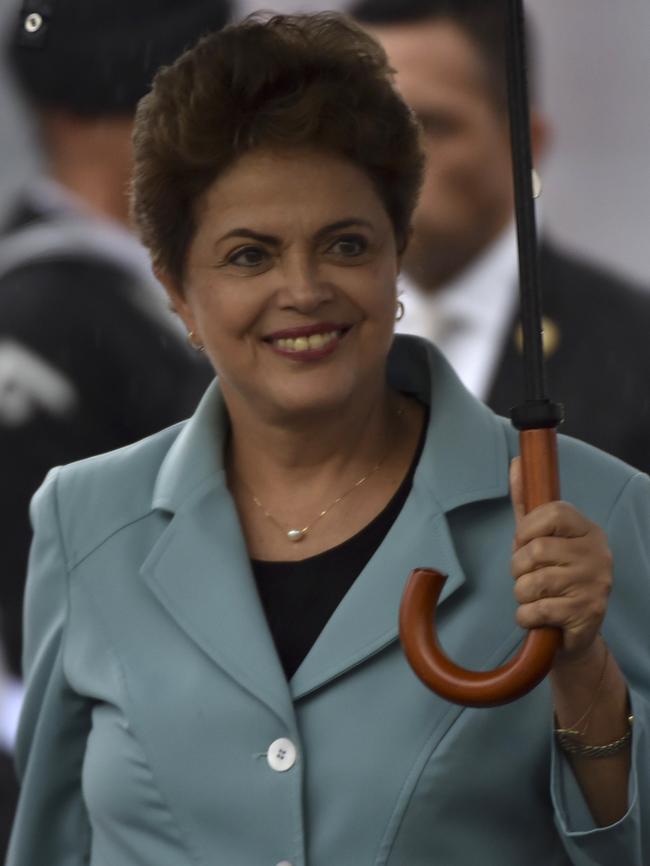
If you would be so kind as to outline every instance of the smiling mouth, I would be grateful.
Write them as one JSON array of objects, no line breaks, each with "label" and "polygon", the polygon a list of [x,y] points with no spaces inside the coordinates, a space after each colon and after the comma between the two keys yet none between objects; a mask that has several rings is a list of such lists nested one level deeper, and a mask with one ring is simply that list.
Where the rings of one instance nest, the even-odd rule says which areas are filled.
[{"label": "smiling mouth", "polygon": [[266,338],[265,341],[274,349],[282,354],[291,355],[320,355],[334,349],[343,337],[350,329],[350,327],[339,327],[307,334],[299,334],[295,336],[279,335]]},{"label": "smiling mouth", "polygon": [[272,341],[272,344],[283,350],[293,352],[301,352],[311,350],[324,348],[332,344],[343,335],[343,331],[333,331],[325,333],[319,333],[308,336],[302,336],[295,338],[282,338]]}]

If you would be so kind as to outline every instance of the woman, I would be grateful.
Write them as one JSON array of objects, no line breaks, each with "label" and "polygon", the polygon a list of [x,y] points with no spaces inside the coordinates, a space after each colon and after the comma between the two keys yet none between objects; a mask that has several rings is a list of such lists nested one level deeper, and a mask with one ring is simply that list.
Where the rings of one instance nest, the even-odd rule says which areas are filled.
[{"label": "woman", "polygon": [[[206,39],[158,76],[137,120],[134,214],[161,280],[197,349],[205,351],[219,374],[193,418],[135,446],[52,472],[34,503],[35,536],[28,589],[26,672],[30,680],[18,755],[24,787],[8,864],[176,866],[332,865],[639,864],[650,856],[648,741],[648,479],[578,442],[561,443],[566,498],[523,517],[517,463],[513,463],[511,506],[506,475],[517,444],[510,427],[467,394],[434,348],[413,338],[393,339],[397,276],[422,171],[417,127],[394,90],[382,49],[344,18],[328,15],[249,20]],[[493,666],[510,654],[522,637],[518,626],[559,625],[564,642],[549,681],[515,704],[495,710],[461,710],[425,690],[407,666],[397,640],[397,609],[407,574],[425,563],[450,574],[440,612],[440,636],[453,657],[468,667]],[[618,571],[606,618],[612,568],[606,536]]]}]

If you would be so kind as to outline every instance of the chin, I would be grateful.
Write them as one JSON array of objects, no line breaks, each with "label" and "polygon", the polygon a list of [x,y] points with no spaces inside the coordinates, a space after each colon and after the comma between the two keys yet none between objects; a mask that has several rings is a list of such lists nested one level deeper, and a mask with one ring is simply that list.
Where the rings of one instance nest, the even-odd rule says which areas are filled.
[{"label": "chin", "polygon": [[287,421],[332,415],[343,412],[353,401],[360,399],[359,389],[347,387],[328,387],[323,383],[311,382],[296,383],[294,389],[284,389],[279,393],[275,393],[267,403],[276,417],[280,419],[285,417]]},{"label": "chin", "polygon": [[330,416],[343,411],[350,400],[332,395],[311,395],[303,398],[295,397],[276,402],[274,406],[275,414],[278,419],[285,419],[289,422],[301,419],[306,419],[325,416]]}]

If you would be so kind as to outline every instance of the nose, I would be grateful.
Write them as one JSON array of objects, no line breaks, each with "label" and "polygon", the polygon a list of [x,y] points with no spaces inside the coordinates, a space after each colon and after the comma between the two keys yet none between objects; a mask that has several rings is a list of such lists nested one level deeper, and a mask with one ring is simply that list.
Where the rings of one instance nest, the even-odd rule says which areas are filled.
[{"label": "nose", "polygon": [[313,256],[306,253],[297,253],[287,257],[281,272],[281,284],[278,289],[278,303],[284,308],[297,310],[303,313],[310,313],[333,298],[334,292],[334,287],[325,277]]}]

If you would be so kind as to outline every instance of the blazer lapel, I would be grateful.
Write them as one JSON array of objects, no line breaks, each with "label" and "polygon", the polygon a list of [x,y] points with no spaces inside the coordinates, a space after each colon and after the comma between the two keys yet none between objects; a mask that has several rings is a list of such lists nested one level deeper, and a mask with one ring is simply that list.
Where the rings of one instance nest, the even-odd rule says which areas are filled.
[{"label": "blazer lapel", "polygon": [[294,700],[302,697],[379,652],[398,638],[398,614],[402,594],[409,574],[415,567],[433,567],[448,576],[441,597],[441,602],[447,599],[463,584],[465,577],[452,542],[444,513],[427,500],[428,490],[415,485],[407,502],[382,544],[357,579],[323,630],[291,681],[291,690]]},{"label": "blazer lapel", "polygon": [[382,650],[398,638],[398,612],[404,585],[414,567],[432,567],[448,575],[440,600],[441,606],[464,584],[465,578],[448,525],[447,513],[463,505],[508,495],[508,451],[502,422],[467,392],[439,353],[428,344],[416,338],[402,337],[394,348],[389,367],[392,384],[401,391],[409,391],[430,406],[430,420],[424,447],[408,500],[390,531],[335,612],[291,681],[293,699],[301,698]]},{"label": "blazer lapel", "polygon": [[289,690],[259,598],[235,507],[227,488],[221,457],[227,430],[225,410],[215,383],[209,390],[196,413],[173,445],[160,471],[154,497],[154,507],[172,515],[169,522],[141,568],[143,579],[173,619],[202,651],[233,679],[266,705],[287,725],[292,725],[293,711]]}]

